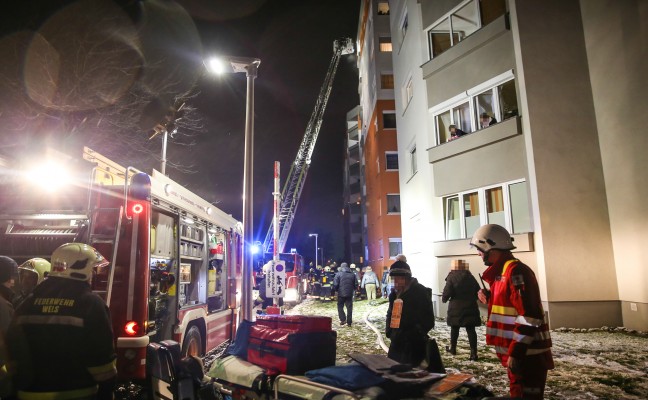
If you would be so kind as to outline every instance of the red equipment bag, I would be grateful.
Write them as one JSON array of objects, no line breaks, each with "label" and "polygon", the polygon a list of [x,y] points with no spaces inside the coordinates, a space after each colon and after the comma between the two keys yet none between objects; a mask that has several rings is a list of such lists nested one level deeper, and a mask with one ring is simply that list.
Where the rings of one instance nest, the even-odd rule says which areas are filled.
[{"label": "red equipment bag", "polygon": [[259,315],[256,319],[256,325],[276,329],[285,329],[296,333],[317,332],[328,332],[332,330],[332,317],[316,316],[292,315]]},{"label": "red equipment bag", "polygon": [[265,326],[252,326],[248,348],[248,361],[268,370],[268,374],[283,373],[302,375],[307,371],[335,365],[336,353],[336,331],[298,333],[287,329],[277,329]]}]

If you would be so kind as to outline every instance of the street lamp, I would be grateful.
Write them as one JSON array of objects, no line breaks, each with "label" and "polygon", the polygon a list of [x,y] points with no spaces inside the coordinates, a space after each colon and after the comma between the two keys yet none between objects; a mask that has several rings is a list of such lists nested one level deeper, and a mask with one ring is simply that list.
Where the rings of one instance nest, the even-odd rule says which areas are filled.
[{"label": "street lamp", "polygon": [[244,320],[252,321],[252,284],[251,280],[253,268],[253,256],[249,248],[253,243],[253,156],[254,122],[254,83],[261,60],[257,58],[237,57],[224,57],[222,58],[210,58],[205,64],[209,71],[216,73],[245,73],[247,80],[246,111],[244,157],[243,196],[244,203],[243,208],[243,232],[244,236],[242,291],[241,301],[242,315]]},{"label": "street lamp", "polygon": [[318,239],[318,234],[316,233],[313,233],[309,234],[309,237],[315,237],[315,268],[317,268],[318,262],[317,263],[318,259],[318,243],[317,245]]}]

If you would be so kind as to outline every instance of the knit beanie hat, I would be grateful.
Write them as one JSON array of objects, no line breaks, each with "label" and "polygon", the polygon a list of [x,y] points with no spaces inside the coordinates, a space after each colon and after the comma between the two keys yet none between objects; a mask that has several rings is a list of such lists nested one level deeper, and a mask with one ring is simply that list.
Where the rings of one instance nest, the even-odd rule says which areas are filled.
[{"label": "knit beanie hat", "polygon": [[410,266],[405,262],[401,261],[396,261],[391,265],[389,275],[392,276],[404,276],[411,277],[411,274],[412,275]]},{"label": "knit beanie hat", "polygon": [[16,262],[12,258],[5,256],[0,256],[0,284],[8,281],[16,274],[18,266]]}]

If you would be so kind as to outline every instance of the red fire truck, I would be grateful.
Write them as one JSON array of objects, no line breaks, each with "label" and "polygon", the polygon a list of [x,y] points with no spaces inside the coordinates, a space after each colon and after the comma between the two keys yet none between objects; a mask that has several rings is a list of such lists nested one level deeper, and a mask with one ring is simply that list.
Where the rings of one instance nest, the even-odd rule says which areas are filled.
[{"label": "red fire truck", "polygon": [[[49,258],[56,247],[67,242],[83,242],[92,245],[110,261],[110,265],[98,273],[93,280],[93,290],[102,296],[110,308],[115,338],[119,377],[123,380],[144,379],[146,374],[146,348],[149,343],[172,339],[180,343],[184,354],[200,355],[232,338],[237,325],[241,277],[242,225],[235,219],[157,171],[149,175],[130,167],[124,168],[90,149],[84,148],[83,160],[69,160],[67,164],[75,173],[57,191],[50,188],[56,180],[52,174],[58,169],[45,158],[36,158],[43,170],[30,175],[12,167],[0,175],[0,254],[11,256],[19,263],[33,257]],[[60,163],[67,158],[59,153],[55,160]],[[35,178],[34,185],[29,183],[30,177]]]}]

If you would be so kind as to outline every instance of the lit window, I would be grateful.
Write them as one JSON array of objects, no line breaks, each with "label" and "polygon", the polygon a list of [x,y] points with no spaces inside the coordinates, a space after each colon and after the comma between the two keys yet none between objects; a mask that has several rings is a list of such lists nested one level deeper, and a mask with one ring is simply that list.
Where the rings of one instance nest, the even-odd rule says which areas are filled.
[{"label": "lit window", "polygon": [[[496,224],[506,227],[511,233],[523,233],[532,231],[526,180],[499,185],[494,187],[483,188],[450,196],[444,198],[444,214],[445,236],[446,240],[451,240],[465,238],[470,238],[479,227],[488,223]],[[485,207],[486,213],[481,212],[482,207]]]},{"label": "lit window", "polygon": [[429,44],[430,56],[432,59],[458,43],[479,29],[506,13],[506,9],[505,0],[492,0],[484,1],[468,0],[465,1],[442,18],[428,30],[428,38]]},{"label": "lit window", "polygon": [[402,238],[389,238],[389,257],[393,259],[394,258],[399,254],[403,254],[402,247]]},{"label": "lit window", "polygon": [[389,15],[390,13],[389,3],[386,1],[380,1],[382,2],[378,2],[377,10],[377,14],[380,15]]},{"label": "lit window", "polygon": [[392,52],[392,44],[391,37],[380,37],[379,40],[379,48],[380,52]]},{"label": "lit window", "polygon": [[394,78],[393,74],[381,74],[381,88],[384,89],[394,89]]},{"label": "lit window", "polygon": [[[514,79],[510,79],[510,76],[492,78],[493,86],[472,96],[458,95],[454,105],[444,106],[434,116],[438,145],[451,140],[449,129],[450,125],[454,125],[463,132],[468,133],[485,128],[498,122],[518,115],[518,106]],[[487,114],[489,118],[481,119],[482,114]],[[479,85],[487,87],[488,83]],[[501,84],[504,79],[509,79]],[[467,92],[477,92],[471,90]]]},{"label": "lit window", "polygon": [[465,227],[466,237],[471,237],[476,230],[481,226],[480,219],[479,197],[477,192],[471,192],[463,195],[463,202],[465,222]]},{"label": "lit window", "polygon": [[400,213],[400,195],[398,194],[387,194],[387,214],[396,214]]}]

